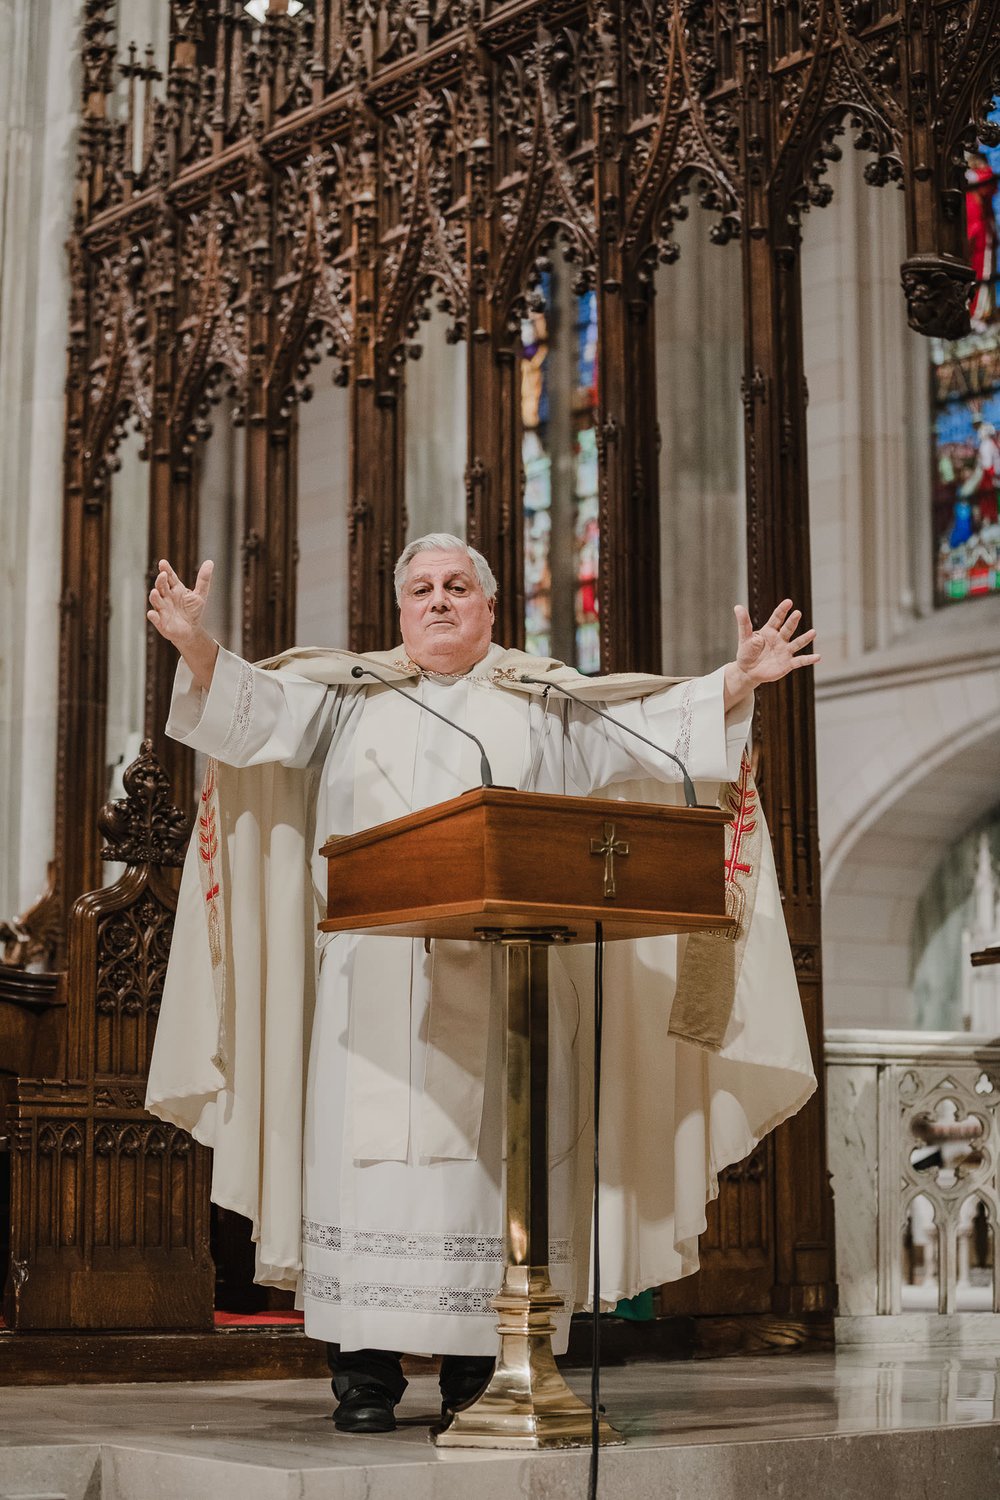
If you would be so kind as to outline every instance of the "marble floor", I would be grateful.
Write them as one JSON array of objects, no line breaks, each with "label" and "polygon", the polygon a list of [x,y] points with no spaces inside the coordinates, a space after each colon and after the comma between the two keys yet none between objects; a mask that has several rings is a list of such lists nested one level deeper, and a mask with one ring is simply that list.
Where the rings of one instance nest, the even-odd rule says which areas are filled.
[{"label": "marble floor", "polygon": [[[896,1500],[993,1500],[1000,1495],[1000,1349],[947,1350],[884,1347],[826,1353],[618,1367],[604,1371],[603,1396],[609,1417],[626,1435],[628,1446],[601,1454],[600,1500]],[[403,1401],[398,1432],[378,1439],[339,1435],[328,1420],[332,1401],[322,1381],[4,1388],[0,1392],[0,1500],[318,1500],[585,1500],[589,1455],[583,1452],[532,1455],[439,1453],[428,1444],[428,1428],[437,1408],[436,1382],[429,1372],[415,1376]],[[588,1376],[573,1371],[571,1381],[584,1395]]]}]

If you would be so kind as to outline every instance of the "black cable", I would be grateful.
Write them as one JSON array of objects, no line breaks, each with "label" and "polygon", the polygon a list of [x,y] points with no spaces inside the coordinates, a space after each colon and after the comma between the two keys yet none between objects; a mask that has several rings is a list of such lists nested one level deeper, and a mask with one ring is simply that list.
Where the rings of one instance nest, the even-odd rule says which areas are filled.
[{"label": "black cable", "polygon": [[594,1166],[592,1282],[591,1457],[588,1500],[597,1500],[600,1442],[600,1144],[601,1059],[603,1023],[603,976],[604,954],[603,923],[595,924],[593,1111],[594,1145]]}]

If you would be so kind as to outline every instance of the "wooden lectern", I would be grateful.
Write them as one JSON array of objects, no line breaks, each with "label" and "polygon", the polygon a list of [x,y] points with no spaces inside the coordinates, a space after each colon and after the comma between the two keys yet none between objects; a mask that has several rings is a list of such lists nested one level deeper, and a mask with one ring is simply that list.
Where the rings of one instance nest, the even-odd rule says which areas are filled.
[{"label": "wooden lectern", "polygon": [[[608,940],[721,927],[727,921],[724,890],[724,812],[714,808],[678,808],[484,788],[354,835],[330,839],[320,851],[328,859],[328,914],[321,929],[426,938],[479,939],[504,946],[507,1020],[506,1182],[505,1187],[506,1266],[496,1305],[500,1343],[496,1370],[487,1389],[436,1435],[438,1447],[547,1449],[590,1444],[591,1410],[571,1392],[554,1362],[552,1314],[563,1305],[550,1282],[548,1257],[547,1087],[548,1075],[548,948],[556,942],[593,942],[597,922]],[[601,1443],[621,1442],[613,1427],[600,1423]]]}]

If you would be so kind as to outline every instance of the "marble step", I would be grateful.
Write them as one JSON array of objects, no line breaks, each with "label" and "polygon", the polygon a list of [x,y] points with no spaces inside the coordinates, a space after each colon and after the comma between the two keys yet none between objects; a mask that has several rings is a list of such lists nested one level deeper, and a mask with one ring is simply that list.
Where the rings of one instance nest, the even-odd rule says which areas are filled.
[{"label": "marble step", "polygon": [[[674,1364],[639,1364],[605,1371],[604,1404],[629,1443],[601,1454],[600,1500],[825,1500],[894,1500],[907,1494],[933,1494],[936,1500],[995,1495],[1000,1471],[1000,1351],[881,1349]],[[590,1454],[439,1453],[427,1439],[438,1401],[433,1377],[418,1375],[400,1405],[398,1431],[385,1437],[350,1437],[336,1433],[329,1420],[331,1400],[320,1381],[6,1389],[0,1396],[0,1500],[397,1500],[585,1500]],[[573,1382],[584,1395],[587,1378],[574,1372]]]}]

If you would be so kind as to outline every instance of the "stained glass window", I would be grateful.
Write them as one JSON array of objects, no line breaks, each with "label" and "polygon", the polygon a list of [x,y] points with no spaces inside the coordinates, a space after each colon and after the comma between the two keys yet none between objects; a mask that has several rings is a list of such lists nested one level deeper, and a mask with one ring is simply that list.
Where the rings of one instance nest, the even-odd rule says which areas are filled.
[{"label": "stained glass window", "polygon": [[527,650],[564,659],[588,674],[601,669],[598,609],[599,499],[596,436],[597,309],[595,293],[572,294],[552,272],[544,274],[521,326],[521,397],[524,506],[525,633]]},{"label": "stained glass window", "polygon": [[[943,604],[1000,591],[1000,526],[998,522],[998,489],[1000,482],[1000,310],[998,254],[1000,230],[1000,147],[982,147],[967,158],[965,207],[968,254],[976,278],[970,304],[972,332],[958,342],[932,341],[932,382],[934,462],[933,489],[936,599]],[[989,118],[1000,125],[1000,109],[995,107]]]},{"label": "stained glass window", "polygon": [[596,378],[597,328],[596,294],[591,291],[577,297],[577,339],[576,382],[574,394],[574,483],[573,506],[575,578],[575,665],[583,672],[592,674],[600,671],[600,638],[598,614],[599,516],[598,463],[595,426],[597,397]]},{"label": "stained glass window", "polygon": [[549,448],[549,387],[551,372],[549,321],[551,306],[551,277],[543,276],[533,310],[521,322],[521,373],[522,457],[524,472],[524,549],[525,637],[527,650],[544,656],[551,654],[552,606],[551,550],[552,457]]}]

